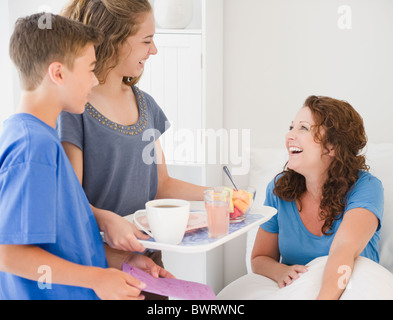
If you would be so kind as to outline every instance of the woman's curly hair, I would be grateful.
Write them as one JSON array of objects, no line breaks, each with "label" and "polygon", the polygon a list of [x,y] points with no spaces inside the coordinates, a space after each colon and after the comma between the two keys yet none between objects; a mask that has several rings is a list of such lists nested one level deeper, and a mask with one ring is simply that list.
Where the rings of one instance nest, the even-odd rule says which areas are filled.
[{"label": "woman's curly hair", "polygon": [[[362,118],[349,103],[331,98],[319,96],[310,96],[305,100],[304,107],[310,108],[315,124],[313,129],[314,135],[314,139],[317,143],[321,143],[328,154],[328,147],[333,147],[335,155],[328,169],[328,177],[323,186],[322,191],[322,199],[320,205],[320,218],[325,221],[322,230],[323,234],[328,235],[334,221],[341,218],[346,204],[346,196],[348,192],[358,179],[359,170],[369,171],[365,157],[361,152],[366,145],[367,139]],[[279,174],[274,189],[274,194],[286,201],[292,201],[296,200],[300,202],[300,197],[306,190],[306,184],[304,176],[290,169],[285,165],[284,171]]]}]

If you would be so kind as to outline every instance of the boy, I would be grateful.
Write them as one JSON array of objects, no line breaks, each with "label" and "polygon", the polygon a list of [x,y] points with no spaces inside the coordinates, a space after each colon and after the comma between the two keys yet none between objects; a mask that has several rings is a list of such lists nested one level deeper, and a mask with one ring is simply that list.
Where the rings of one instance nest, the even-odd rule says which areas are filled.
[{"label": "boy", "polygon": [[43,14],[36,14],[17,21],[10,43],[10,56],[18,69],[22,86],[21,103],[16,113],[5,122],[0,139],[0,299],[142,299],[140,292],[144,284],[119,270],[123,261],[150,272],[155,276],[172,277],[169,273],[155,265],[151,260],[141,255],[119,251],[104,247],[99,231],[88,201],[58,138],[55,128],[55,122],[60,112],[64,110],[74,113],[82,113],[90,91],[98,82],[94,74],[95,58],[94,46],[102,42],[102,35],[95,29],[57,15],[45,14],[50,23],[42,24]]}]

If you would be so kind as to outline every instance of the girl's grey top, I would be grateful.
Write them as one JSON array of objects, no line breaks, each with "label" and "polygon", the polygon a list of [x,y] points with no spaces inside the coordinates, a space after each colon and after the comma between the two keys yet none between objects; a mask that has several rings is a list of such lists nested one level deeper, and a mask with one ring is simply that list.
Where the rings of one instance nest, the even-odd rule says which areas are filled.
[{"label": "girl's grey top", "polygon": [[62,112],[57,120],[56,127],[61,141],[72,143],[83,151],[83,187],[90,203],[95,207],[112,211],[122,216],[128,215],[145,208],[145,203],[156,197],[158,181],[155,148],[155,141],[169,128],[169,124],[164,113],[151,96],[136,87],[132,87],[138,101],[139,117],[137,124],[125,126],[112,122],[95,109],[91,104],[87,102],[84,114],[73,114],[66,112]]}]

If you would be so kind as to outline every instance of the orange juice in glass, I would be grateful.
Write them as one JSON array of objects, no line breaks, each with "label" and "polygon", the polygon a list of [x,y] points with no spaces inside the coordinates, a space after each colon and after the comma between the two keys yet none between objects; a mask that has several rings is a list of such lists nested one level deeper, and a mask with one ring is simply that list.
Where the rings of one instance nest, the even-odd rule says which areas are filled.
[{"label": "orange juice in glass", "polygon": [[207,212],[209,236],[211,238],[218,238],[227,235],[229,231],[229,210],[230,192],[222,188],[212,188],[205,191],[204,194],[205,207]]}]

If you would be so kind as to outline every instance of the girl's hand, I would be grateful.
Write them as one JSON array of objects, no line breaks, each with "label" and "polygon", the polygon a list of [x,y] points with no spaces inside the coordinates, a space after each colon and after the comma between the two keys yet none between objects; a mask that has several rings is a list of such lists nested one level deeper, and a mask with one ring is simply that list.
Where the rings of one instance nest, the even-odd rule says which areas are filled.
[{"label": "girl's hand", "polygon": [[282,270],[279,275],[277,281],[279,287],[282,288],[286,286],[291,284],[294,281],[299,278],[299,273],[304,273],[308,271],[308,269],[306,266],[298,265],[286,266],[288,265],[282,265]]},{"label": "girl's hand", "polygon": [[104,241],[112,248],[125,251],[138,252],[142,252],[146,249],[137,239],[146,240],[150,238],[150,237],[142,232],[132,223],[128,221],[122,217],[110,211],[95,208],[95,214],[98,224],[99,222],[100,229],[104,234]]},{"label": "girl's hand", "polygon": [[166,278],[175,278],[171,273],[166,270],[155,264],[153,260],[143,255],[134,253],[130,253],[124,260],[124,262],[128,264],[144,271],[150,274],[154,277],[157,278],[161,277]]}]

